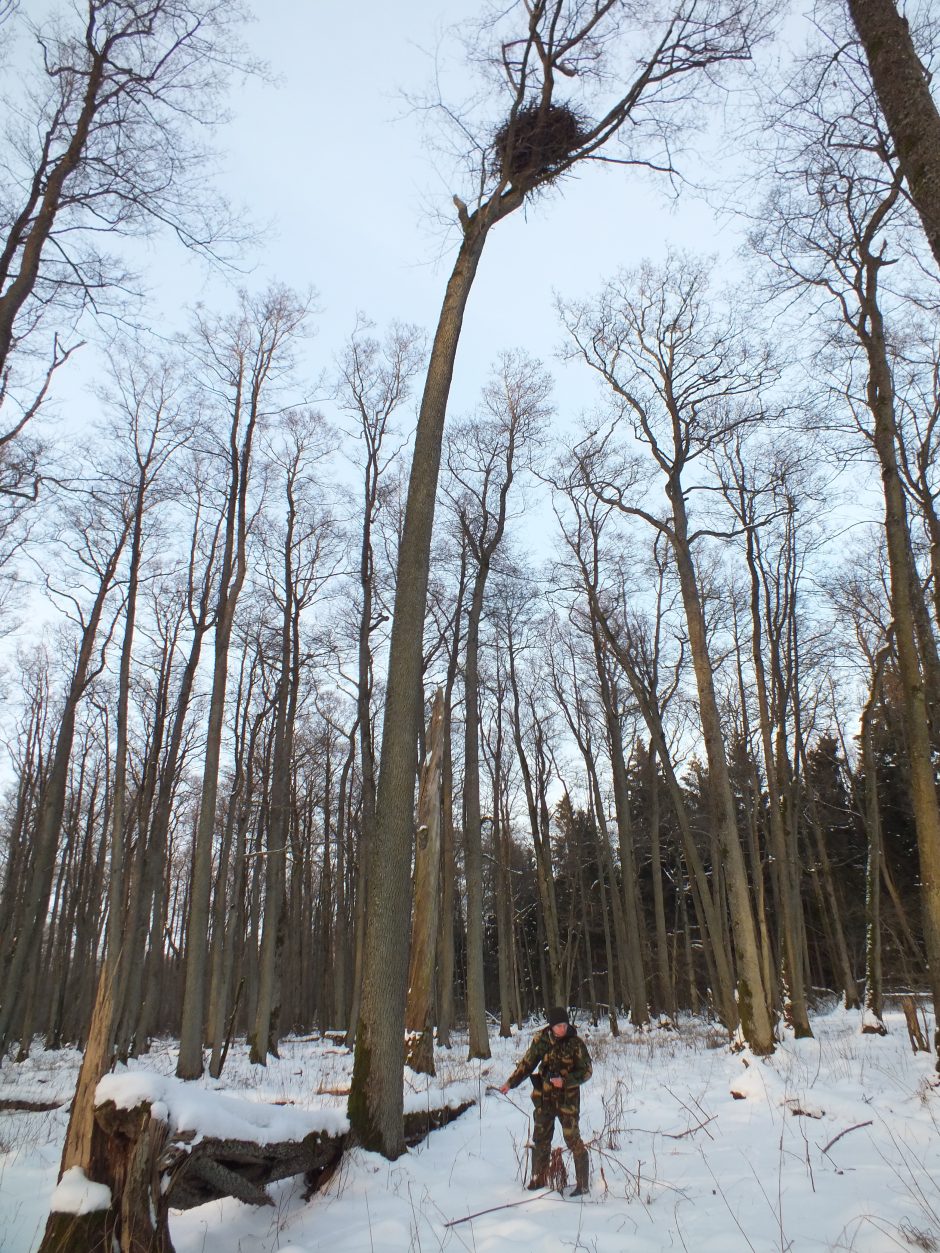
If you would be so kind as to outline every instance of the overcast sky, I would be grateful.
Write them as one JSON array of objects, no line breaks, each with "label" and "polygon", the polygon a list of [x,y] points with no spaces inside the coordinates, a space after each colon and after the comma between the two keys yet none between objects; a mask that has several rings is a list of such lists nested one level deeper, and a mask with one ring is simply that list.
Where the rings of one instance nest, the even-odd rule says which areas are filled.
[{"label": "overcast sky", "polygon": [[[250,80],[232,90],[232,120],[218,132],[222,189],[267,229],[244,273],[226,284],[171,240],[154,241],[145,258],[152,300],[143,317],[166,335],[185,327],[188,306],[200,299],[221,313],[233,306],[236,281],[256,291],[272,280],[318,291],[317,335],[310,344],[305,373],[309,381],[329,371],[360,310],[382,329],[394,318],[433,331],[458,241],[450,195],[468,192],[458,171],[431,148],[422,116],[405,101],[430,89],[444,29],[479,11],[473,0],[354,0],[253,0],[257,20],[245,32],[252,53],[269,64],[273,82]],[[676,199],[665,179],[628,168],[587,164],[533,205],[496,226],[487,244],[467,311],[451,399],[450,417],[470,411],[500,349],[524,348],[541,357],[556,377],[557,428],[564,432],[580,409],[596,405],[598,393],[589,370],[554,356],[562,338],[553,305],[555,291],[572,298],[591,294],[618,268],[662,257],[670,246],[721,256],[727,270],[739,273],[743,225],[711,207],[721,201],[684,190]],[[717,186],[734,174],[733,157],[716,157],[743,111],[742,96],[734,95],[710,111],[711,134],[691,140],[681,170],[699,182],[707,177]],[[81,427],[98,412],[87,386],[101,364],[90,344],[57,378],[59,420]],[[469,87],[466,71],[453,59],[439,63],[442,94],[459,102]],[[523,540],[544,557],[549,528],[531,525]],[[24,0],[29,10],[59,8],[68,0]],[[786,27],[789,47],[801,39],[798,16]],[[765,56],[787,56],[781,39]],[[24,58],[34,51],[23,42],[14,55]],[[623,81],[633,79],[633,65],[626,62]]]},{"label": "overcast sky", "polygon": [[[239,98],[230,169],[243,172],[233,182],[259,216],[276,220],[276,235],[264,252],[263,269],[296,285],[313,284],[321,291],[321,345],[332,344],[349,332],[357,307],[381,323],[395,317],[433,328],[456,247],[457,231],[446,232],[438,214],[453,219],[452,193],[468,191],[447,161],[432,150],[424,118],[409,108],[403,94],[420,94],[432,84],[438,47],[453,52],[453,41],[440,42],[446,27],[479,8],[462,0],[392,4],[369,0],[344,5],[320,0],[268,0],[251,32],[253,45],[283,82],[277,90],[255,83]],[[730,231],[719,233],[714,214],[699,199],[670,203],[666,183],[624,168],[589,166],[529,209],[502,222],[489,239],[468,309],[455,384],[458,406],[469,404],[498,349],[522,346],[545,357],[560,339],[552,305],[554,288],[569,295],[586,294],[616,267],[661,254],[669,243],[706,250],[731,247]],[[448,99],[459,100],[470,85],[456,60],[441,62],[441,88]]]},{"label": "overcast sky", "polygon": [[[189,306],[199,300],[221,313],[232,307],[237,282],[258,291],[271,279],[318,292],[316,330],[303,369],[311,401],[325,399],[323,382],[361,310],[382,329],[395,318],[433,331],[458,241],[451,195],[471,194],[453,163],[432,147],[425,118],[406,99],[429,93],[437,70],[442,95],[459,104],[473,83],[448,33],[480,12],[473,0],[411,0],[395,5],[382,0],[252,0],[256,19],[244,32],[250,52],[269,66],[271,81],[253,79],[233,85],[230,120],[214,136],[220,154],[222,191],[266,229],[243,274],[222,280],[170,239],[153,241],[144,258],[152,298],[141,319],[165,335],[185,328]],[[743,223],[715,210],[736,171],[727,138],[745,111],[744,79],[739,77],[736,91],[705,110],[711,133],[690,136],[680,169],[697,183],[709,180],[716,190],[708,198],[684,187],[677,197],[665,178],[627,167],[584,164],[543,197],[496,226],[487,243],[467,310],[449,409],[450,418],[471,412],[498,352],[522,347],[543,360],[555,377],[556,435],[571,430],[579,411],[596,407],[601,393],[590,370],[556,357],[563,338],[554,308],[555,292],[570,298],[590,295],[618,268],[662,257],[670,246],[722,257],[724,273],[742,274]],[[101,361],[90,344],[59,374],[53,413],[57,427],[84,428],[99,412],[89,384],[101,375]],[[546,523],[547,498],[528,516],[522,543],[544,558],[554,528]],[[768,65],[803,39],[799,3],[780,37],[760,54]],[[61,8],[68,0],[26,0],[30,13]],[[35,52],[24,40],[13,54],[24,59]],[[622,79],[632,81],[634,67],[625,54]]]},{"label": "overcast sky", "polygon": [[[258,223],[269,224],[241,282],[254,289],[271,279],[319,291],[316,339],[310,349],[310,378],[328,369],[360,310],[382,327],[395,318],[433,330],[457,243],[451,194],[468,191],[450,163],[431,148],[424,119],[405,99],[431,87],[439,50],[450,48],[451,59],[440,62],[442,92],[458,102],[470,85],[444,32],[479,7],[464,0],[410,0],[400,5],[381,0],[254,0],[256,20],[245,32],[251,51],[269,65],[275,83],[249,80],[232,91],[232,121],[217,134],[223,162],[222,187]],[[588,295],[616,268],[663,254],[668,245],[729,255],[738,242],[734,224],[719,219],[702,198],[684,194],[676,201],[664,179],[626,168],[587,165],[534,205],[502,222],[490,236],[470,302],[455,375],[452,412],[468,411],[498,351],[522,346],[545,360],[559,380],[557,395],[560,422],[590,400],[592,384],[584,368],[562,366],[553,355],[561,340],[552,294]],[[185,307],[198,299],[224,309],[232,293],[171,241],[161,239],[147,253],[153,324],[165,332],[183,325]],[[62,417],[85,417],[95,406],[78,392],[78,380],[94,373],[93,352],[60,385]],[[702,174],[694,153],[684,164],[689,173]],[[62,0],[32,0],[52,9]]]}]

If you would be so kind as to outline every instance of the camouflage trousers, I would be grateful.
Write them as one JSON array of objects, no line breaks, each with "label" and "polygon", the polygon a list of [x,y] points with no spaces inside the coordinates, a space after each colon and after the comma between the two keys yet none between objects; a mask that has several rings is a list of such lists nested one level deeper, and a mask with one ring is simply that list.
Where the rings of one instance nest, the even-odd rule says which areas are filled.
[{"label": "camouflage trousers", "polygon": [[580,1089],[575,1086],[556,1089],[547,1085],[543,1089],[533,1088],[532,1097],[534,1105],[534,1126],[532,1160],[532,1176],[537,1176],[548,1169],[551,1145],[556,1117],[560,1121],[565,1143],[573,1155],[576,1171],[585,1170],[588,1159],[588,1151],[582,1140],[579,1127],[580,1101]]}]

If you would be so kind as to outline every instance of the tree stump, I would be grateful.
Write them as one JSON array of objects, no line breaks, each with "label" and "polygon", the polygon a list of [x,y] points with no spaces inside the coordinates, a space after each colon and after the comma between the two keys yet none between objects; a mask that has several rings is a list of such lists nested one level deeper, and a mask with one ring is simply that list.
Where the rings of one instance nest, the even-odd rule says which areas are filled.
[{"label": "tree stump", "polygon": [[913,996],[903,996],[901,1000],[901,1005],[905,1018],[910,1041],[913,1052],[929,1052],[929,1047],[917,1016],[917,1011]]},{"label": "tree stump", "polygon": [[410,1069],[417,1073],[431,1075],[435,1075],[435,1070],[433,1054],[433,1030],[427,1029],[414,1032],[409,1031],[406,1035],[405,1060]]},{"label": "tree stump", "polygon": [[111,1190],[111,1208],[86,1214],[51,1212],[39,1253],[111,1253],[116,1245],[124,1253],[174,1253],[168,1225],[168,1209],[188,1209],[229,1195],[251,1204],[272,1204],[264,1189],[268,1183],[300,1174],[306,1175],[312,1192],[336,1166],[346,1146],[347,1133],[331,1136],[314,1130],[302,1140],[259,1144],[252,1141],[206,1137],[194,1145],[195,1131],[171,1132],[166,1123],[152,1115],[150,1102],[142,1102],[129,1111],[107,1101],[96,1107],[90,1176]]},{"label": "tree stump", "polygon": [[[165,1121],[153,1115],[150,1100],[142,1100],[129,1110],[108,1099],[96,1106],[88,1178],[110,1190],[110,1206],[89,1213],[51,1212],[39,1253],[159,1253],[174,1253],[168,1223],[169,1209],[188,1209],[229,1195],[255,1206],[273,1204],[264,1190],[269,1183],[304,1174],[309,1198],[332,1176],[350,1139],[347,1131],[334,1134],[315,1129],[301,1139],[261,1143],[250,1140],[206,1136],[195,1143],[197,1132],[191,1129],[173,1130]],[[474,1104],[468,1101],[453,1107],[425,1109],[405,1115],[405,1141],[410,1148],[422,1141],[432,1130],[447,1125]]]},{"label": "tree stump", "polygon": [[96,1108],[89,1178],[111,1189],[111,1207],[83,1214],[51,1212],[39,1253],[112,1253],[116,1241],[122,1253],[173,1253],[167,1222],[167,1204],[161,1190],[161,1176],[158,1163],[169,1133],[166,1124],[152,1117],[149,1103],[130,1110],[116,1108],[111,1101]]}]

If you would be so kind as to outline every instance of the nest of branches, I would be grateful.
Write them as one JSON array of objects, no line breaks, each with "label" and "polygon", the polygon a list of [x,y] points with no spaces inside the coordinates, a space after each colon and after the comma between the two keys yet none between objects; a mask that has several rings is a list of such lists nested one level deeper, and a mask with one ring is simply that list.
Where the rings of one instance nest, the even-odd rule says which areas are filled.
[{"label": "nest of branches", "polygon": [[549,181],[560,172],[560,168],[573,151],[579,147],[587,133],[584,117],[566,104],[551,104],[545,110],[536,102],[521,107],[514,117],[509,118],[495,134],[493,143],[500,175],[516,184],[525,183],[532,185]]}]

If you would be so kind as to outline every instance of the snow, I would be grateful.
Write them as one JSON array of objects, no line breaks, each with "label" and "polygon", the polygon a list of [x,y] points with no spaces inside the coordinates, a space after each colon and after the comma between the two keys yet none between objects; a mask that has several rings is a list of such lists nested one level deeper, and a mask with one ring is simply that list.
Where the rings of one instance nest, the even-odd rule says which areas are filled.
[{"label": "snow", "polygon": [[49,1208],[54,1212],[81,1215],[108,1209],[111,1203],[111,1192],[109,1187],[89,1180],[80,1166],[74,1166],[65,1172],[52,1194]]},{"label": "snow", "polygon": [[[252,1207],[231,1199],[171,1214],[171,1233],[178,1253],[352,1253],[448,1250],[452,1253],[552,1253],[566,1249],[604,1253],[681,1251],[719,1253],[940,1250],[940,1092],[931,1055],[911,1053],[902,1014],[886,1011],[887,1036],[861,1035],[861,1014],[836,1010],[813,1018],[814,1040],[785,1039],[768,1060],[730,1051],[718,1028],[683,1018],[677,1031],[627,1032],[614,1041],[607,1030],[581,1026],[595,1059],[594,1077],[583,1089],[581,1128],[592,1152],[592,1193],[587,1203],[523,1190],[532,1112],[527,1083],[504,1097],[492,1089],[505,1080],[529,1039],[528,1030],[509,1040],[491,1039],[492,1059],[467,1063],[465,1045],[435,1052],[438,1075],[430,1079],[405,1071],[406,1108],[421,1109],[473,1099],[478,1105],[394,1163],[360,1150],[350,1152],[323,1192],[304,1202],[302,1179],[283,1181],[267,1189],[274,1207]],[[176,1125],[211,1135],[236,1124],[263,1136],[269,1118],[283,1116],[302,1126],[342,1126],[352,1055],[316,1039],[288,1041],[266,1068],[250,1066],[245,1045],[233,1045],[222,1080],[180,1084],[175,1080],[176,1046],[170,1041],[105,1081],[102,1090],[131,1104],[142,1092],[163,1103]],[[0,1245],[5,1253],[30,1253],[38,1244],[55,1181],[68,1110],[0,1113]],[[77,1074],[77,1053],[44,1053],[37,1044],[27,1062],[0,1068],[0,1097],[67,1098]],[[277,1101],[292,1101],[273,1112],[263,1108]]]},{"label": "snow", "polygon": [[880,1034],[882,1031],[882,1023],[878,1016],[871,1008],[866,1007],[862,1013],[862,1019],[863,1029],[871,1033],[876,1033]]},{"label": "snow", "polygon": [[432,1108],[447,1108],[454,1109],[469,1102],[477,1102],[481,1096],[479,1084],[467,1082],[450,1083],[444,1090],[436,1089],[432,1081],[428,1083],[425,1077],[406,1068],[405,1075],[404,1111],[406,1114],[419,1112]]},{"label": "snow", "polygon": [[166,1121],[174,1132],[195,1131],[194,1145],[204,1138],[236,1139],[262,1144],[284,1141],[300,1141],[315,1131],[337,1136],[349,1130],[348,1120],[343,1113],[331,1108],[302,1109],[292,1106],[264,1105],[224,1095],[166,1075],[122,1066],[99,1082],[96,1091],[96,1105],[111,1101],[119,1108],[131,1109],[143,1102],[150,1102],[153,1115]]}]

